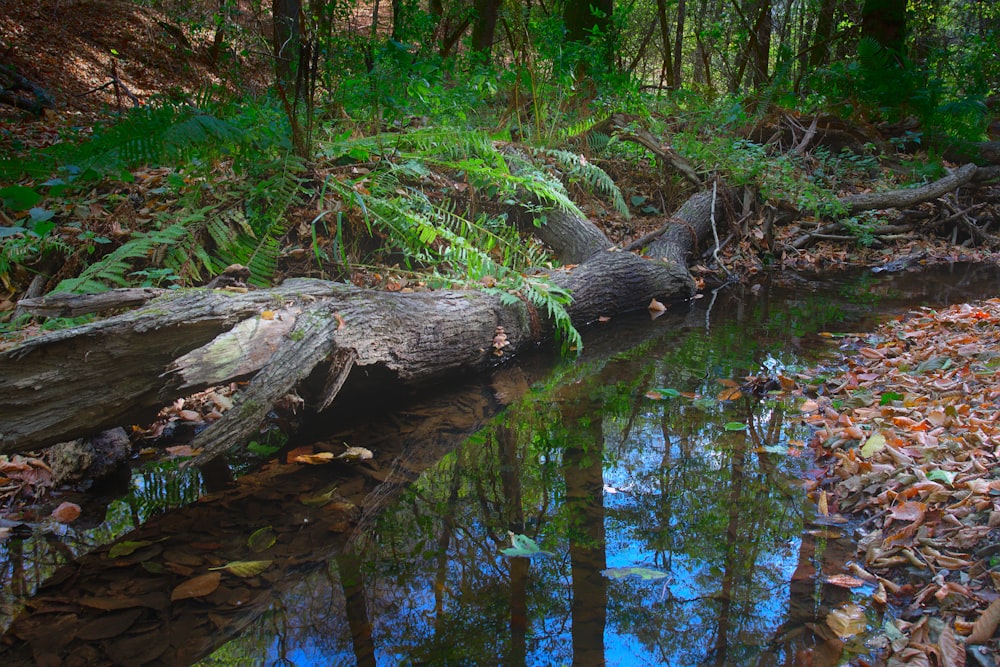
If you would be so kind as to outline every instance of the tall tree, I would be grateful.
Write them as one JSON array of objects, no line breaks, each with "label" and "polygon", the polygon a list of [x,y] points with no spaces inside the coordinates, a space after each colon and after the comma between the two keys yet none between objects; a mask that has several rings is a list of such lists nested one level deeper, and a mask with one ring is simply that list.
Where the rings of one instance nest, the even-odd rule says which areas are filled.
[{"label": "tall tree", "polygon": [[475,0],[475,10],[476,16],[472,33],[472,49],[484,54],[489,59],[494,41],[500,0]]},{"label": "tall tree", "polygon": [[300,49],[301,24],[300,26],[301,0],[272,0],[273,38],[272,43],[277,83],[288,91],[293,91],[295,84],[295,78]]},{"label": "tall tree", "polygon": [[660,27],[663,55],[660,78],[662,83],[665,79],[668,88],[672,89],[676,89],[676,80],[674,77],[674,68],[672,62],[672,55],[666,9],[666,0],[657,0],[657,10],[658,22]]},{"label": "tall tree", "polygon": [[907,0],[864,0],[862,11],[861,33],[863,37],[870,37],[888,50],[901,56],[904,52],[907,25],[906,18]]},{"label": "tall tree", "polygon": [[673,63],[673,85],[675,89],[680,89],[682,82],[681,70],[682,56],[682,48],[685,25],[686,9],[686,0],[678,0],[677,21],[674,44]]},{"label": "tall tree", "polygon": [[815,29],[811,53],[809,57],[809,67],[815,68],[826,64],[829,60],[830,49],[829,45],[833,32],[835,12],[837,5],[837,0],[820,0],[820,4]]},{"label": "tall tree", "polygon": [[610,69],[613,63],[613,0],[569,0],[565,6],[563,16],[568,40],[581,43],[589,41],[592,37],[596,37],[601,59]]}]

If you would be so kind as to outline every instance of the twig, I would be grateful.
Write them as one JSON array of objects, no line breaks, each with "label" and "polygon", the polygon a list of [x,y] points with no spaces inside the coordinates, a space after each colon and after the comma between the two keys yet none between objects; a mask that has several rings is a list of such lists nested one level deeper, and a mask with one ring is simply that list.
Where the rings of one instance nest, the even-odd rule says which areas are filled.
[{"label": "twig", "polygon": [[710,215],[710,223],[715,243],[715,247],[713,251],[713,258],[717,265],[721,266],[728,278],[732,276],[728,268],[724,265],[718,255],[720,248],[720,242],[716,226],[716,218],[715,214],[717,194],[717,189],[718,179],[713,180],[712,197],[712,203]]},{"label": "twig", "polygon": [[[813,116],[812,121],[801,142],[792,149],[788,154],[792,156],[797,156],[803,154],[808,146],[810,144],[816,133],[818,121],[818,116]],[[801,124],[796,123],[801,129]]]}]

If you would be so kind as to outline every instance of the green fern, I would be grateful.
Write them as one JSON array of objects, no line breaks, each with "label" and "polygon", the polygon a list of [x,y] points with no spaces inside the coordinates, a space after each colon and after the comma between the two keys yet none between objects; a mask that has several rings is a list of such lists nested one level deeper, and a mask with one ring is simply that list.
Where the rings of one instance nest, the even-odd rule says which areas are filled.
[{"label": "green fern", "polygon": [[215,244],[215,252],[211,255],[208,263],[212,273],[221,273],[227,265],[238,264],[246,266],[250,272],[250,282],[259,286],[268,286],[276,271],[281,248],[278,239],[267,232],[259,236],[254,231],[239,211],[231,210],[226,214],[215,216],[205,224],[205,229]]},{"label": "green fern", "polygon": [[127,276],[134,270],[133,261],[141,259],[146,259],[160,248],[179,245],[183,239],[190,239],[189,224],[199,218],[199,214],[195,214],[184,221],[175,223],[161,230],[135,233],[130,240],[84,270],[76,277],[61,281],[53,291],[58,292],[93,293],[106,291],[112,287],[127,287],[130,283]]},{"label": "green fern", "polygon": [[591,191],[602,194],[610,199],[616,211],[626,219],[630,219],[630,213],[628,207],[620,190],[613,180],[604,170],[590,162],[584,156],[568,151],[556,149],[542,149],[541,154],[554,158],[563,170],[569,180],[578,180]]},{"label": "green fern", "polygon": [[[324,186],[347,204],[359,206],[370,233],[380,235],[385,249],[400,254],[407,269],[429,272],[442,284],[469,285],[491,276],[496,280],[497,290],[506,299],[518,300],[518,293],[549,315],[566,347],[581,349],[583,345],[565,309],[571,297],[541,277],[525,278],[528,268],[547,265],[550,260],[537,242],[522,239],[513,225],[508,224],[504,216],[473,215],[453,200],[433,201],[423,190],[441,191],[431,179],[433,171],[451,171],[490,200],[505,202],[531,200],[539,203],[539,208],[553,208],[582,216],[560,180],[548,170],[539,168],[528,156],[517,152],[505,152],[484,133],[431,128],[401,134],[381,135],[360,139],[337,136],[320,149],[329,160],[360,159],[373,166],[356,183],[331,177]],[[577,156],[562,152],[551,157],[580,165],[573,176],[613,198],[617,189],[609,177],[596,167],[589,167]]]},{"label": "green fern", "polygon": [[114,124],[97,128],[88,140],[78,144],[58,145],[48,152],[57,165],[71,165],[81,173],[110,173],[143,164],[152,164],[191,158],[197,150],[203,153],[206,147],[219,150],[245,140],[247,133],[233,123],[188,107],[162,106],[137,109],[116,120]]}]

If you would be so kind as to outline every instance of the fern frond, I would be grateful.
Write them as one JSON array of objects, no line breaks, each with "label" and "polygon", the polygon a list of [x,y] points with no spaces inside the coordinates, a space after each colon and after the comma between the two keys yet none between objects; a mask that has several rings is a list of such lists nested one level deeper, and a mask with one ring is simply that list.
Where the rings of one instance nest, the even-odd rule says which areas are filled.
[{"label": "fern frond", "polygon": [[250,283],[260,286],[269,285],[277,269],[277,263],[281,249],[278,237],[284,228],[278,225],[258,235],[240,211],[231,209],[223,214],[218,215],[206,223],[205,228],[215,245],[215,251],[209,263],[212,273],[221,273],[227,265],[238,264],[246,266],[250,272]]},{"label": "fern frond", "polygon": [[542,153],[555,159],[559,165],[564,169],[569,180],[578,179],[591,191],[602,194],[610,199],[616,211],[626,219],[630,219],[630,213],[628,207],[620,190],[611,177],[601,168],[587,160],[582,156],[572,152],[558,149],[544,149]]},{"label": "fern frond", "polygon": [[84,269],[77,277],[63,280],[53,291],[60,292],[92,293],[106,291],[112,286],[124,287],[129,284],[127,276],[133,269],[132,261],[146,258],[160,247],[177,245],[190,234],[186,222],[178,222],[160,230],[137,233],[128,241],[101,259]]},{"label": "fern frond", "polygon": [[588,132],[597,124],[598,120],[592,117],[584,119],[574,124],[569,125],[560,131],[557,135],[558,141],[565,141],[569,139]]}]

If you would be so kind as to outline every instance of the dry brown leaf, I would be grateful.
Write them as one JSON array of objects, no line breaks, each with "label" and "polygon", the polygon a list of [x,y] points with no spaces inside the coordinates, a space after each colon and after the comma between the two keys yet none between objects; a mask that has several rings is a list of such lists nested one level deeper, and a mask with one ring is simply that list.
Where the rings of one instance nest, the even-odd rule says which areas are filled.
[{"label": "dry brown leaf", "polygon": [[837,574],[827,577],[824,581],[826,583],[843,588],[854,588],[864,586],[866,582],[858,578],[844,574]]},{"label": "dry brown leaf", "polygon": [[966,654],[965,647],[958,641],[953,628],[950,624],[946,624],[940,635],[938,644],[941,661],[939,667],[964,667],[966,663]]},{"label": "dry brown leaf", "polygon": [[846,639],[864,631],[867,624],[867,620],[863,609],[855,603],[846,603],[841,607],[830,612],[825,620],[827,625],[840,639]]},{"label": "dry brown leaf", "polygon": [[170,598],[172,602],[180,600],[199,597],[203,597],[212,593],[218,588],[221,580],[221,572],[217,571],[213,571],[192,578],[182,583],[173,589]]},{"label": "dry brown leaf", "polygon": [[331,452],[319,452],[314,454],[305,454],[296,456],[292,461],[296,463],[300,463],[314,465],[328,464],[337,457]]},{"label": "dry brown leaf", "polygon": [[65,524],[73,522],[80,516],[81,512],[80,506],[71,502],[63,502],[51,512],[51,517],[60,523]]},{"label": "dry brown leaf", "polygon": [[740,399],[743,395],[741,390],[737,387],[728,387],[718,394],[717,399],[720,401],[731,401]]},{"label": "dry brown leaf", "polygon": [[966,644],[979,644],[984,643],[991,638],[1000,622],[1000,597],[991,603],[982,613],[974,623],[972,632],[966,640]]}]

